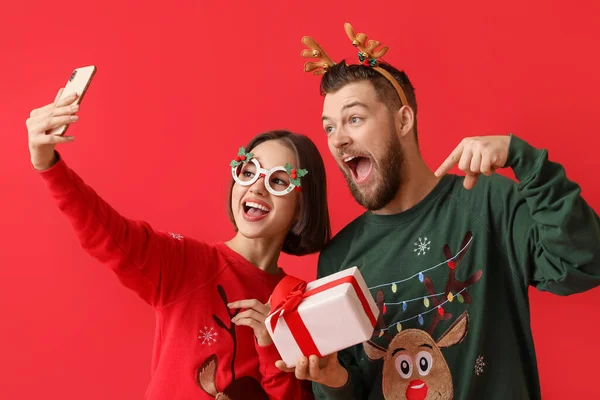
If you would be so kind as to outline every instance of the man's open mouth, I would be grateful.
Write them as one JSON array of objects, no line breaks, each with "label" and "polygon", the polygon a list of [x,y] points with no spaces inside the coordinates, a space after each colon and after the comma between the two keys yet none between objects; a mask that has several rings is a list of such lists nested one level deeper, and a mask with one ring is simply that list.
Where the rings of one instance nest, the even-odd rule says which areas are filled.
[{"label": "man's open mouth", "polygon": [[357,183],[361,183],[365,181],[368,177],[372,169],[373,163],[369,157],[361,156],[348,156],[343,159],[345,164],[349,167],[352,172],[354,179]]}]

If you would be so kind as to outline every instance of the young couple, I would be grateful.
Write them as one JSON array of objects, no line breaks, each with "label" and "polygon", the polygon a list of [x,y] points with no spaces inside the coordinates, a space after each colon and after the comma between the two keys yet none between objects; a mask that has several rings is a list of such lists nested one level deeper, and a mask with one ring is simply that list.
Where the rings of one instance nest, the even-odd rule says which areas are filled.
[{"label": "young couple", "polygon": [[[347,25],[346,32],[359,51],[360,64],[333,63],[310,37],[304,39],[317,63],[307,63],[307,71],[324,67],[320,86],[324,99],[322,119],[330,150],[346,179],[353,196],[367,211],[349,224],[331,240],[323,161],[311,139],[282,130],[259,134],[233,156],[228,167],[232,172],[229,211],[236,233],[228,242],[210,243],[154,230],[146,223],[125,218],[100,198],[63,160],[54,146],[73,141],[72,137],[48,136],[49,129],[78,120],[74,96],[34,110],[27,121],[31,162],[75,230],[84,249],[114,271],[124,285],[134,290],[156,310],[157,323],[151,381],[145,398],[153,399],[357,399],[538,399],[541,395],[529,318],[528,286],[563,295],[585,291],[600,284],[600,219],[581,196],[579,186],[567,178],[562,165],[548,160],[548,154],[511,135],[465,138],[436,172],[430,171],[420,155],[417,130],[417,104],[413,87],[405,73],[377,59],[382,55]],[[381,311],[371,340],[320,360],[314,355],[299,360],[295,369],[285,369],[264,325],[270,294],[284,274],[277,264],[281,251],[299,256],[320,251],[318,274],[319,278],[355,265],[359,267]],[[493,172],[502,167],[513,168],[518,184]],[[455,164],[465,173],[464,177],[446,174]]]}]

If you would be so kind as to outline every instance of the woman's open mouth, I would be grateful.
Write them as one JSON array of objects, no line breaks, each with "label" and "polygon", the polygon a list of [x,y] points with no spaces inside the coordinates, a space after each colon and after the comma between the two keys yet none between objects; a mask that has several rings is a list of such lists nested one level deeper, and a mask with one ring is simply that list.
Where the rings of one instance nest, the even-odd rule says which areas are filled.
[{"label": "woman's open mouth", "polygon": [[253,201],[246,201],[243,205],[243,215],[244,219],[250,222],[254,222],[262,219],[266,217],[271,210],[266,204]]}]

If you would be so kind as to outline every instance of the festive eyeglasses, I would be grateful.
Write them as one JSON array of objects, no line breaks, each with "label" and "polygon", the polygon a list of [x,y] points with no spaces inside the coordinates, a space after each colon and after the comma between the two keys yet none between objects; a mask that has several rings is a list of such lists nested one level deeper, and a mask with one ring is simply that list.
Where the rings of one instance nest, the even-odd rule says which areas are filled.
[{"label": "festive eyeglasses", "polygon": [[284,166],[277,166],[270,169],[269,170],[262,168],[258,160],[254,158],[252,153],[247,153],[243,147],[239,149],[237,157],[231,161],[230,165],[232,169],[232,176],[235,182],[243,186],[249,186],[255,183],[259,178],[264,177],[265,186],[268,192],[276,196],[282,196],[287,194],[294,190],[300,191],[301,182],[301,178],[309,172],[304,169],[295,169],[292,165],[288,163]]}]

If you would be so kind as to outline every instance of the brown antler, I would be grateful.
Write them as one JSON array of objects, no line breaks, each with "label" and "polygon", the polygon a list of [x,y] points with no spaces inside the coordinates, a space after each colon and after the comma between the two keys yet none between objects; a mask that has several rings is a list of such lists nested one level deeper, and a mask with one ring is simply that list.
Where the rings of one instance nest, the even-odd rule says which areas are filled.
[{"label": "brown antler", "polygon": [[394,336],[389,333],[383,317],[384,313],[384,293],[382,290],[378,290],[375,297],[376,303],[379,310],[379,316],[376,322],[376,325],[373,332],[372,337],[373,338],[385,336],[385,339],[390,343]]},{"label": "brown antler", "polygon": [[328,56],[319,44],[313,39],[310,37],[306,36],[302,38],[302,43],[309,48],[308,49],[304,49],[300,55],[304,58],[313,58],[319,60],[315,62],[306,62],[304,65],[304,72],[313,72],[314,75],[320,75],[326,73],[327,69],[335,64]]},{"label": "brown antler", "polygon": [[[453,260],[448,262],[449,272],[444,295],[438,298],[438,296],[432,296],[431,300],[434,306],[437,307],[447,300],[450,293],[454,296],[460,293],[463,299],[464,303],[470,304],[472,300],[466,288],[472,285],[480,279],[483,273],[482,270],[478,270],[465,281],[463,282],[456,279],[456,273],[459,266],[469,247],[473,235],[469,231],[465,236],[461,245],[462,251],[455,259],[448,245],[445,245],[443,251],[447,260]],[[432,318],[431,323],[427,331],[432,336],[435,329],[438,323],[443,320],[449,320],[453,315],[449,313],[441,313],[434,312]],[[425,288],[430,295],[434,295],[436,292],[432,281],[428,276],[424,281]]]},{"label": "brown antler", "polygon": [[402,105],[408,105],[408,100],[403,90],[397,80],[386,70],[378,66],[378,59],[384,56],[388,52],[388,47],[384,46],[376,50],[381,44],[379,41],[371,40],[367,41],[367,35],[363,33],[356,34],[351,24],[345,23],[344,28],[347,35],[352,42],[353,46],[359,48],[359,60],[367,65],[369,65],[381,74],[393,85],[397,92],[401,101]]},{"label": "brown antler", "polygon": [[[431,322],[429,327],[426,332],[433,336],[433,333],[438,323],[443,320],[447,320],[451,319],[453,315],[450,313],[445,313],[442,315],[436,312],[433,312]],[[435,295],[435,289],[432,281],[428,276],[424,280],[424,284],[425,288],[430,295]],[[430,298],[434,308],[440,306],[445,299],[445,295],[440,298],[436,296],[431,296]]]},{"label": "brown antler", "polygon": [[[213,318],[218,326],[227,331],[231,335],[233,342],[233,356],[231,362],[231,380],[235,382],[235,372],[234,365],[236,357],[237,344],[236,331],[236,325],[230,322],[229,328],[217,315],[213,314]],[[229,304],[226,293],[224,289],[221,285],[217,285],[217,289],[226,309],[230,320],[238,314],[242,310],[238,309],[233,311],[226,305]]]},{"label": "brown antler", "polygon": [[351,24],[349,23],[345,23],[344,28],[346,33],[352,42],[355,47],[358,47],[361,52],[365,54],[366,57],[373,59],[377,59],[385,55],[388,51],[388,47],[386,46],[381,47],[379,50],[375,50],[382,44],[378,41],[372,40],[367,41],[367,35],[363,33],[356,34]]}]

